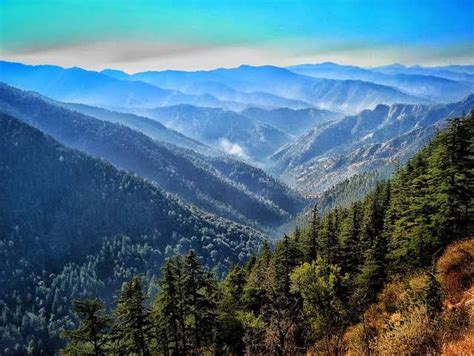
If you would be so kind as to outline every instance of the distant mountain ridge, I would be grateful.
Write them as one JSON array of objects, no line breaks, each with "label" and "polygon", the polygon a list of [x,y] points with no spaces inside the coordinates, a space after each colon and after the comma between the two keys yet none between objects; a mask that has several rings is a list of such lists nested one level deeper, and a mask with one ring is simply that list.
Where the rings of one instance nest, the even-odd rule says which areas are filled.
[{"label": "distant mountain ridge", "polygon": [[400,66],[382,67],[370,69],[353,66],[340,65],[333,63],[322,63],[320,64],[307,64],[291,66],[287,68],[294,72],[319,78],[335,79],[340,80],[361,80],[384,85],[396,88],[404,92],[438,102],[443,102],[447,103],[459,100],[474,91],[474,76],[468,73],[451,72],[445,69],[418,67],[410,67]]},{"label": "distant mountain ridge", "polygon": [[263,160],[288,143],[293,142],[295,138],[284,131],[270,124],[246,116],[239,113],[218,108],[207,108],[188,105],[176,105],[178,106],[160,107],[153,109],[135,109],[130,111],[158,120],[164,125],[192,138],[228,153],[245,158]]},{"label": "distant mountain ridge", "polygon": [[219,106],[219,100],[211,95],[191,95],[182,93],[178,91],[167,90],[142,82],[125,81],[116,79],[101,73],[77,68],[65,68],[50,65],[32,66],[16,63],[0,61],[0,80],[21,89],[35,91],[54,99],[67,102],[80,103],[104,107],[122,106],[139,107],[151,107],[186,103],[207,106]]},{"label": "distant mountain ridge", "polygon": [[[401,92],[394,88],[368,82],[348,80],[339,80],[319,79],[297,74],[287,69],[273,66],[263,66],[257,67],[245,65],[236,68],[226,69],[222,68],[208,71],[185,72],[180,71],[145,72],[133,74],[129,78],[168,88],[183,88],[205,82],[220,83],[239,91],[247,93],[263,92],[289,99],[302,101],[319,108],[328,110],[356,112],[366,108],[371,108],[380,103],[391,104],[397,102],[418,103],[425,100]],[[257,106],[254,102],[251,106]]]},{"label": "distant mountain ridge", "polygon": [[[63,68],[56,66],[31,66],[15,63],[0,61],[0,80],[25,90],[32,90],[57,100],[98,106],[106,108],[125,107],[129,108],[167,106],[183,104],[237,110],[242,110],[248,107],[257,106],[264,108],[290,107],[298,109],[310,106],[328,110],[354,113],[367,108],[371,108],[380,103],[390,104],[399,102],[406,103],[425,103],[426,99],[410,95],[392,87],[361,81],[320,79],[297,74],[286,69],[272,66],[253,67],[244,65],[237,68],[208,71],[186,72],[174,71],[137,73],[132,76],[125,76],[125,73],[114,71],[95,72],[77,68]],[[163,88],[187,88],[196,94],[184,93],[180,90]]]},{"label": "distant mountain ridge", "polygon": [[334,112],[312,108],[295,110],[292,110],[288,108],[269,109],[264,109],[255,107],[251,107],[241,112],[242,115],[246,116],[273,126],[296,137],[300,136],[315,128],[317,126],[326,122],[336,120],[342,118],[342,115]]},{"label": "distant mountain ridge", "polygon": [[[118,112],[82,104],[65,103],[53,100],[52,104],[64,107],[71,110],[106,121],[122,124],[145,134],[156,140],[194,150],[201,153],[211,155],[222,155],[223,153],[212,148],[200,142],[187,137],[176,131],[166,127],[159,122],[154,120],[129,113]],[[49,98],[43,97],[44,101]]]}]

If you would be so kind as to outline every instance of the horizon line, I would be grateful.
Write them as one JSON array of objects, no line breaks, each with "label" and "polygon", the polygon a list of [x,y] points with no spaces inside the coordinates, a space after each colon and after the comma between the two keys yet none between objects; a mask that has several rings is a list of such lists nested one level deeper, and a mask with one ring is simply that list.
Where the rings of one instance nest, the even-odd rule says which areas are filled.
[{"label": "horizon line", "polygon": [[164,72],[168,71],[183,72],[208,72],[221,69],[236,69],[242,67],[251,67],[255,68],[270,67],[285,69],[297,66],[310,65],[319,65],[330,64],[338,66],[359,68],[369,70],[378,68],[391,67],[397,66],[407,68],[443,68],[455,66],[474,66],[474,61],[470,62],[459,62],[447,64],[446,63],[434,65],[411,64],[400,62],[388,62],[385,64],[373,66],[366,66],[330,61],[303,62],[289,65],[263,64],[258,64],[242,63],[238,65],[222,66],[218,66],[210,68],[194,69],[181,69],[172,67],[160,69],[155,69],[151,68],[137,71],[128,71],[119,67],[113,67],[105,66],[100,69],[95,68],[85,65],[71,65],[71,66],[52,63],[48,62],[42,63],[23,62],[14,60],[3,59],[0,55],[0,62],[4,62],[9,63],[35,67],[36,66],[45,66],[58,67],[64,69],[72,69],[76,68],[92,72],[99,72],[110,70],[122,72],[128,75],[132,75],[145,72]]}]

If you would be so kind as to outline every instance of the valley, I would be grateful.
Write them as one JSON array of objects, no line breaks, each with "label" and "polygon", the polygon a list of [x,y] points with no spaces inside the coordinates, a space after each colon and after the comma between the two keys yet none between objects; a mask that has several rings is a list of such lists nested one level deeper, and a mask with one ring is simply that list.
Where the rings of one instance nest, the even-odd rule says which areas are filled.
[{"label": "valley", "polygon": [[[338,282],[356,297],[366,288],[372,293],[365,303],[338,295],[359,310],[370,307],[387,280],[384,274],[397,274],[402,265],[422,269],[430,264],[416,250],[421,247],[432,258],[436,248],[443,248],[467,233],[456,229],[457,236],[446,242],[441,234],[451,234],[445,211],[429,214],[443,204],[440,195],[452,193],[435,179],[447,178],[436,167],[445,163],[439,142],[461,117],[466,142],[472,139],[470,111],[474,108],[473,67],[388,67],[364,68],[327,63],[286,67],[266,66],[243,66],[205,71],[150,71],[131,74],[113,69],[99,71],[55,66],[36,66],[2,61],[0,65],[0,116],[1,142],[0,165],[2,207],[0,218],[2,254],[1,271],[3,336],[0,347],[7,354],[22,354],[28,349],[46,353],[65,347],[64,330],[73,330],[79,320],[72,308],[73,301],[100,297],[107,312],[119,304],[116,296],[133,281],[147,290],[147,298],[158,298],[156,313],[169,328],[173,327],[162,310],[167,297],[164,289],[173,273],[186,273],[186,263],[194,263],[206,284],[219,298],[206,295],[214,303],[213,316],[225,305],[227,322],[239,324],[259,352],[270,353],[289,348],[258,339],[266,326],[277,335],[288,321],[293,331],[305,326],[304,319],[292,319],[289,304],[298,301],[297,317],[312,319],[306,303],[305,279],[311,268],[342,268],[355,283]],[[403,175],[441,205],[427,208],[422,197],[416,196],[426,220],[413,222],[435,239],[415,247],[403,239],[408,235],[419,236],[403,218],[403,206],[410,204],[399,191],[404,188],[408,197],[415,193],[401,181]],[[187,347],[213,346],[241,348],[228,339],[213,343],[203,333],[201,341],[185,340],[194,328],[188,325],[182,334],[161,330],[168,337],[184,338],[165,345],[179,355]],[[273,307],[267,312],[285,316],[281,321],[267,315],[265,300]],[[359,250],[352,260],[341,260],[353,247]],[[462,227],[468,231],[471,211],[467,208]],[[345,326],[358,322],[358,315],[346,315]],[[458,156],[471,164],[467,150]],[[467,183],[465,192],[470,198],[473,186]],[[381,265],[389,260],[392,265],[382,272]],[[432,224],[439,223],[444,230],[439,232]],[[273,288],[279,293],[276,297],[267,293]],[[233,285],[239,277],[242,285]],[[388,226],[381,223],[392,218]]]}]

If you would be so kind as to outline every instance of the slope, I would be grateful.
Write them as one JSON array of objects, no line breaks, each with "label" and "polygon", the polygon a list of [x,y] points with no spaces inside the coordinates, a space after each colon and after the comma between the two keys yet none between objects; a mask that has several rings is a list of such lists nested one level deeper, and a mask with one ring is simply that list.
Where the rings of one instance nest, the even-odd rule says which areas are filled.
[{"label": "slope", "polygon": [[1,111],[14,115],[51,135],[64,144],[96,156],[105,158],[118,167],[129,170],[156,183],[162,188],[203,209],[231,219],[264,228],[274,228],[290,218],[292,214],[268,199],[268,191],[286,196],[293,204],[293,210],[304,206],[304,200],[298,195],[279,184],[268,185],[257,194],[252,192],[243,185],[209,168],[209,165],[198,165],[188,158],[187,151],[176,150],[175,146],[162,144],[139,132],[120,125],[98,120],[88,116],[53,105],[33,95],[5,85],[0,85],[0,93]]},{"label": "slope", "polygon": [[470,95],[462,101],[450,104],[428,105],[412,105],[398,104],[389,106],[379,105],[373,110],[366,110],[357,115],[346,117],[339,121],[321,126],[299,139],[293,144],[281,150],[272,157],[276,172],[280,172],[283,180],[294,187],[298,186],[306,192],[314,194],[325,190],[342,180],[360,172],[381,169],[394,169],[396,165],[401,163],[418,151],[420,147],[431,139],[437,130],[438,125],[448,118],[458,116],[464,112],[468,112],[474,105],[474,95]]},{"label": "slope", "polygon": [[376,69],[360,68],[362,67],[340,65],[333,63],[323,63],[319,64],[305,64],[288,67],[293,72],[318,78],[322,78],[342,80],[361,80],[393,87],[410,94],[430,100],[442,103],[447,103],[460,100],[474,90],[474,83],[467,82],[461,78],[455,80],[439,76],[436,70],[415,71],[385,72]]},{"label": "slope", "polygon": [[[453,354],[470,354],[472,348],[473,316],[474,210],[474,110],[467,115],[450,120],[447,128],[441,132],[389,180],[378,184],[372,192],[349,207],[332,209],[321,215],[316,206],[306,227],[278,241],[272,249],[267,243],[247,265],[233,267],[218,286],[218,280],[204,277],[207,271],[200,265],[194,252],[172,258],[164,265],[165,273],[160,280],[161,290],[152,302],[153,312],[146,320],[160,332],[149,335],[147,344],[164,353],[171,350],[177,353],[229,352],[244,354],[250,349],[254,354],[381,355],[414,355],[437,354],[443,351]],[[129,343],[116,340],[114,327],[111,331],[104,328],[100,338],[105,346],[124,353],[143,344],[132,339]],[[122,322],[114,315],[124,305],[135,305],[123,292],[115,310],[110,315],[115,326]],[[84,350],[92,341],[72,335],[70,346]],[[128,285],[135,285],[134,294],[146,300],[140,279],[135,276]],[[181,288],[192,291],[195,285],[207,286],[198,299],[191,294],[175,292]],[[180,328],[179,320],[203,320]],[[135,330],[133,325],[124,325],[128,335]],[[83,323],[74,329],[78,331],[87,319],[82,317]],[[145,308],[140,306],[136,315]]]},{"label": "slope", "polygon": [[235,112],[216,108],[208,108],[185,105],[177,105],[179,106],[162,107],[151,110],[147,109],[142,110],[138,109],[133,111],[159,121],[166,126],[187,136],[244,159],[258,160],[264,162],[266,158],[285,145],[293,142],[295,138],[287,133],[273,126]]},{"label": "slope", "polygon": [[207,82],[218,83],[237,91],[247,93],[263,92],[285,98],[305,102],[313,106],[334,111],[343,111],[353,113],[367,108],[371,108],[380,103],[390,104],[399,102],[408,103],[419,103],[425,100],[404,93],[391,87],[362,81],[346,80],[333,80],[314,78],[294,73],[286,69],[273,66],[264,66],[256,67],[243,65],[236,68],[227,69],[223,68],[209,71],[185,72],[181,71],[145,72],[132,75],[133,79],[159,86],[174,88],[179,88],[183,85],[193,85],[193,83]]},{"label": "slope", "polygon": [[[122,124],[147,135],[156,140],[194,150],[198,152],[210,155],[217,155],[222,153],[211,148],[195,140],[191,139],[176,131],[166,127],[159,122],[145,117],[132,114],[113,111],[83,104],[65,103],[53,101],[53,104],[64,107],[101,120]],[[44,101],[47,98],[43,97]]]},{"label": "slope", "polygon": [[251,107],[241,112],[241,114],[248,117],[273,126],[293,136],[298,137],[313,129],[320,124],[330,121],[336,120],[342,117],[342,115],[326,110],[314,109],[315,108],[294,110],[289,108],[281,108],[269,110],[255,107]]},{"label": "slope", "polygon": [[[232,263],[244,261],[258,247],[263,237],[259,232],[189,207],[142,179],[117,169],[107,163],[63,146],[52,138],[8,115],[0,114],[0,159],[1,195],[0,224],[1,235],[0,282],[3,338],[0,345],[2,351],[19,343],[28,344],[33,333],[44,350],[53,350],[60,330],[71,322],[70,303],[73,298],[97,293],[110,299],[124,280],[134,273],[143,273],[148,276],[155,272],[167,256],[192,248],[201,254],[205,264],[221,272]],[[15,338],[14,343],[10,345],[10,337]]]},{"label": "slope", "polygon": [[219,100],[209,95],[190,95],[175,91],[162,89],[142,82],[136,82],[116,79],[100,73],[79,68],[65,68],[47,65],[39,66],[32,66],[15,63],[0,61],[0,80],[14,86],[22,89],[35,91],[54,99],[67,102],[81,103],[105,107],[123,106],[130,107],[155,107],[161,105],[170,105],[183,103],[207,106],[219,106]]}]

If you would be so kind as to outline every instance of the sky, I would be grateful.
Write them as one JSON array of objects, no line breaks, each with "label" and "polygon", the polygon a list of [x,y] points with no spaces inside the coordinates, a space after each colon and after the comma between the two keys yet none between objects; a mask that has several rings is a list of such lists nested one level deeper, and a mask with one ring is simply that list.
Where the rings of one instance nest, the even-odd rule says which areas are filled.
[{"label": "sky", "polygon": [[117,68],[130,72],[146,70],[177,69],[191,70],[221,67],[233,67],[243,64],[259,65],[270,64],[283,66],[304,63],[333,62],[366,66],[384,65],[393,63],[431,65],[474,64],[474,0],[279,0],[275,1],[221,0],[39,0],[0,0],[0,59],[32,64],[55,64],[63,66],[78,66],[91,69]]}]

